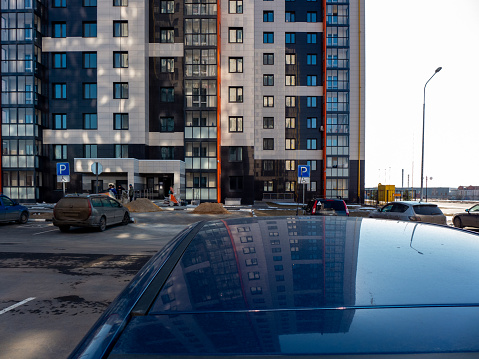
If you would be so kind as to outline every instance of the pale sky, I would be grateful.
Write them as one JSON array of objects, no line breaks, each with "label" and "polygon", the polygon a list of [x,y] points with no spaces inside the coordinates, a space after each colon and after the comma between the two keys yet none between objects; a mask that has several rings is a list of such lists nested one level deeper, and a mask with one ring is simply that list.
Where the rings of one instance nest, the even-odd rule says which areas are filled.
[{"label": "pale sky", "polygon": [[428,187],[456,187],[462,185],[479,185],[479,0],[404,0],[398,1],[376,0],[366,0],[366,130],[365,177],[366,187],[375,187],[378,183],[402,186],[402,169],[404,169],[404,186],[408,186],[420,187],[423,107],[423,86],[439,66],[443,68],[426,86],[424,176],[434,179],[428,181]]}]

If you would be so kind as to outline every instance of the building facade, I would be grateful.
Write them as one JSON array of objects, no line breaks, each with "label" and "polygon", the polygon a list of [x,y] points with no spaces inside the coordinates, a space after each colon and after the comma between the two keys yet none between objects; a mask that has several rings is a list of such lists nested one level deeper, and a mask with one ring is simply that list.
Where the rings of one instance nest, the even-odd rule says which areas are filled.
[{"label": "building facade", "polygon": [[[308,198],[314,196],[341,197],[352,202],[361,202],[364,185],[364,64],[364,3],[345,0],[269,0],[264,1],[244,0],[47,0],[1,0],[2,153],[1,192],[21,201],[56,201],[62,194],[63,184],[68,192],[85,192],[106,189],[110,182],[125,187],[131,183],[138,190],[149,190],[161,199],[172,186],[182,199],[221,202],[228,198],[241,198],[243,203],[288,195],[292,199],[302,199],[303,187],[298,182],[298,165],[310,165],[310,179],[304,190]],[[70,177],[58,176],[57,163],[69,163]],[[91,167],[96,161],[104,167],[97,183]]]}]

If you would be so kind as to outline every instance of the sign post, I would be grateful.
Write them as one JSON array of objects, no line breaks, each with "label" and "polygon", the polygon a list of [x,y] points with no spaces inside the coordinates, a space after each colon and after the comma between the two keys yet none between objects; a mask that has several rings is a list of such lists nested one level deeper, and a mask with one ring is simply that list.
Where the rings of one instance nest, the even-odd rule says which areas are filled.
[{"label": "sign post", "polygon": [[298,165],[298,183],[304,184],[303,185],[303,206],[305,203],[305,186],[310,183],[310,166],[308,165]]},{"label": "sign post", "polygon": [[98,162],[94,162],[91,166],[92,173],[96,175],[96,183],[95,188],[96,186],[95,193],[98,194],[98,178],[99,174],[101,174],[103,169],[101,164]]},{"label": "sign post", "polygon": [[62,184],[63,194],[65,197],[65,183],[70,182],[70,171],[69,164],[68,162],[66,163],[58,163],[56,164],[57,172],[57,182],[61,182]]}]

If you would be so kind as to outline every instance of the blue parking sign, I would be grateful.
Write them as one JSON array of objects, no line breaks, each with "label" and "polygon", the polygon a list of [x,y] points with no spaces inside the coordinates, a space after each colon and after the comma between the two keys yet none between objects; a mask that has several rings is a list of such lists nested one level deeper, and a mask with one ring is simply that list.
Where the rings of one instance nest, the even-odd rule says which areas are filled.
[{"label": "blue parking sign", "polygon": [[58,163],[56,164],[57,168],[57,175],[60,176],[69,176],[70,174],[69,163]]},{"label": "blue parking sign", "polygon": [[299,178],[310,177],[310,166],[308,165],[299,165],[298,168],[298,176]]}]

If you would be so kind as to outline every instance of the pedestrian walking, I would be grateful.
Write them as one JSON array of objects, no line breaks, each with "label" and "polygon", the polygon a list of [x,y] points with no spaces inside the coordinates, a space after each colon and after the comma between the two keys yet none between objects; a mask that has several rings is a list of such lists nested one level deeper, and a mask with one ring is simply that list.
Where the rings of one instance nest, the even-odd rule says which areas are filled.
[{"label": "pedestrian walking", "polygon": [[129,186],[129,192],[128,190],[129,198],[130,202],[132,202],[134,197],[134,189],[131,183]]}]

